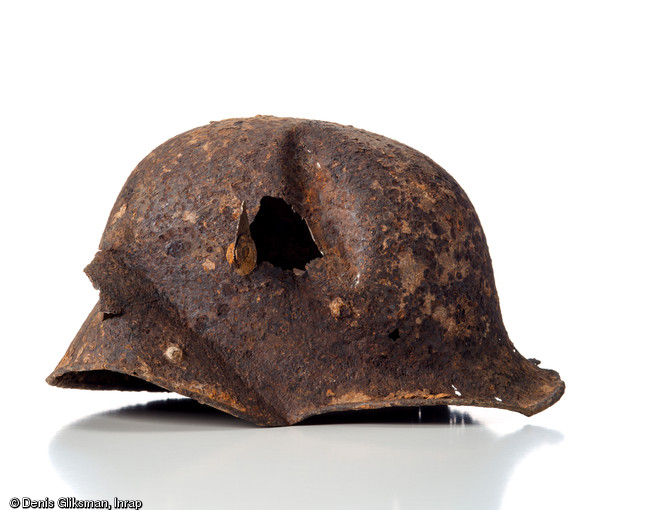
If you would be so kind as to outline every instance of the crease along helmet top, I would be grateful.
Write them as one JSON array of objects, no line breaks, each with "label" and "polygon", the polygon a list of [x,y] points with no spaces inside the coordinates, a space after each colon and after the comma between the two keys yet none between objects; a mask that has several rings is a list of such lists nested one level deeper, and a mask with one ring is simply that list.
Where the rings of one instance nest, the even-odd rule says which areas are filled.
[{"label": "crease along helmet top", "polygon": [[85,270],[101,297],[48,381],[53,386],[94,389],[173,391],[260,425],[288,425],[325,412],[395,406],[466,405],[503,408],[531,416],[555,403],[564,393],[564,384],[556,371],[541,368],[517,352],[503,325],[488,248],[477,214],[463,190],[447,172],[420,152],[393,140],[349,126],[319,121],[262,116],[209,123],[170,139],[141,161],[124,186],[112,210],[96,256]]}]

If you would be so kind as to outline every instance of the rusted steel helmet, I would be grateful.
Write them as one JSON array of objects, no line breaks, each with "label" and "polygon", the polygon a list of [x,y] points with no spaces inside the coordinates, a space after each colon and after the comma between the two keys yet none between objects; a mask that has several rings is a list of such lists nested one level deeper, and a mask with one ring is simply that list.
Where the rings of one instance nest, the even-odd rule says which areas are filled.
[{"label": "rusted steel helmet", "polygon": [[468,405],[503,408],[532,416],[560,399],[565,387],[556,371],[543,369],[517,352],[503,325],[488,248],[477,214],[463,190],[447,172],[420,152],[393,140],[349,126],[318,121],[260,116],[209,123],[170,139],[141,161],[124,186],[112,210],[98,252],[86,271],[101,297],[48,381],[54,386],[95,389],[173,391],[261,425],[291,425],[310,416],[331,411],[397,406]]}]

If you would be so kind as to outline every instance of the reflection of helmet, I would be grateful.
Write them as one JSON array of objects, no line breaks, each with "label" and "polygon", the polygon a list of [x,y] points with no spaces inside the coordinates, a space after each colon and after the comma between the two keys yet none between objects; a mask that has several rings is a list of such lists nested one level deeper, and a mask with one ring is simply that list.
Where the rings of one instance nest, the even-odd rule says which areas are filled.
[{"label": "reflection of helmet", "polygon": [[347,126],[307,120],[260,117],[215,122],[175,137],[150,153],[129,177],[112,211],[97,254],[86,270],[101,297],[48,382],[55,386],[98,389],[173,391],[262,425],[285,425],[328,411],[394,406],[469,405],[506,408],[531,416],[558,401],[565,388],[556,371],[541,369],[516,351],[503,326],[486,239],[471,203],[453,178],[427,157],[399,142]]}]

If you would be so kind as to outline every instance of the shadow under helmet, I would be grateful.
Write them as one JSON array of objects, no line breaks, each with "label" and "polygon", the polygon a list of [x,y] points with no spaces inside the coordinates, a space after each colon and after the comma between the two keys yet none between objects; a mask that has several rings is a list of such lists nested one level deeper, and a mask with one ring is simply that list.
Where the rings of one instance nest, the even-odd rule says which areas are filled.
[{"label": "shadow under helmet", "polygon": [[53,386],[94,389],[173,391],[260,425],[288,425],[325,412],[395,406],[468,405],[503,408],[532,416],[555,403],[564,393],[564,384],[556,371],[542,369],[516,351],[503,325],[488,248],[477,214],[463,190],[446,171],[420,152],[393,140],[360,129],[321,121],[260,116],[214,122],[176,136],[154,150],[134,169],[113,207],[96,256],[85,270],[101,297],[48,381]]}]

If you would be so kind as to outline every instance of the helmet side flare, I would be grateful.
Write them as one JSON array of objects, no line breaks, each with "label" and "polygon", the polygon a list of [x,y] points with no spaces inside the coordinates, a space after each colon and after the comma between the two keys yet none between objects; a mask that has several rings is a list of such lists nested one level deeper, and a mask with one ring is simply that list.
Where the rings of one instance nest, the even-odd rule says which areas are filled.
[{"label": "helmet side flare", "polygon": [[563,395],[564,385],[556,371],[543,369],[517,353],[503,325],[488,248],[477,214],[463,190],[446,171],[422,154],[394,140],[348,126],[319,121],[261,116],[215,122],[176,136],[150,153],[131,174],[112,209],[98,252],[86,272],[101,295],[98,302],[48,382],[63,387],[164,390],[176,392],[261,425],[287,425],[327,411],[395,406],[468,405],[503,408],[531,415],[549,407]]}]

